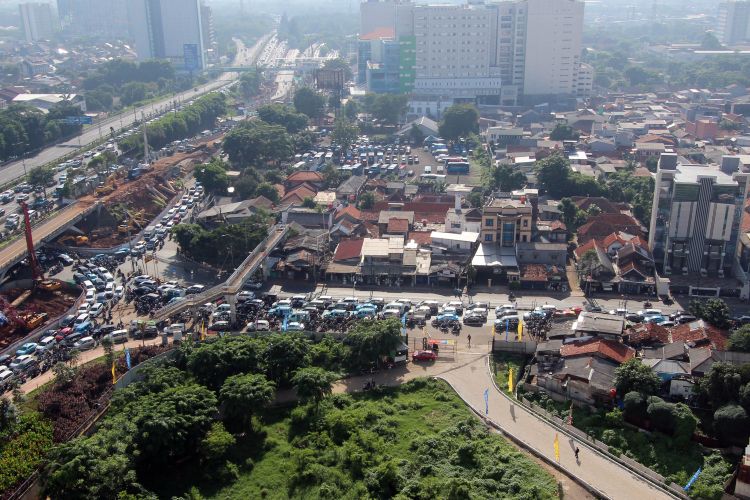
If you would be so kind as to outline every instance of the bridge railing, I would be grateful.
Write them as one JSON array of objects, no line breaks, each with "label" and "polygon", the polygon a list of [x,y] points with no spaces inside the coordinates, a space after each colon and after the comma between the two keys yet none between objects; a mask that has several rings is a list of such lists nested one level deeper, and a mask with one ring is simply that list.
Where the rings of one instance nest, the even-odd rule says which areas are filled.
[{"label": "bridge railing", "polygon": [[185,310],[217,299],[225,295],[238,293],[250,273],[255,271],[253,263],[258,257],[265,258],[265,254],[271,251],[281,241],[288,231],[288,225],[276,225],[269,229],[268,235],[262,240],[225,282],[208,289],[199,294],[193,295],[183,300],[165,306],[156,311],[154,315],[155,320],[165,319]]}]

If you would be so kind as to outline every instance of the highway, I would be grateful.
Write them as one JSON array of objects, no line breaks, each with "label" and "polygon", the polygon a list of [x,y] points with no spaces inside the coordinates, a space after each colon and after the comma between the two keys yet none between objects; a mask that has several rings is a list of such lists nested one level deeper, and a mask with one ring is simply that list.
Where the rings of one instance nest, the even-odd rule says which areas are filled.
[{"label": "highway", "polygon": [[[189,101],[209,92],[219,89],[238,79],[240,73],[233,72],[222,74],[215,80],[184,92],[165,97],[155,102],[107,119],[85,128],[82,134],[63,143],[54,145],[42,150],[33,156],[25,158],[25,167],[23,161],[19,160],[0,167],[0,185],[8,183],[22,176],[31,168],[54,161],[79,149],[79,144],[83,146],[100,138],[100,135],[108,135],[110,125],[116,129],[130,127],[143,113],[147,116],[161,114],[169,110],[175,101],[179,103]],[[261,38],[256,44],[249,48],[245,48],[241,41],[235,40],[238,46],[237,54],[233,66],[243,66],[254,63],[271,34]]]}]

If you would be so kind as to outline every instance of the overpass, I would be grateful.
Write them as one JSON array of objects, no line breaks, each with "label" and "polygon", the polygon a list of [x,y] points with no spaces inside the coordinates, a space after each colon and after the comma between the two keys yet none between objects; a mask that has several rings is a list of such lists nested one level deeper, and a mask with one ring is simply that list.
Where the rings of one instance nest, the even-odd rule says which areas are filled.
[{"label": "overpass", "polygon": [[235,296],[241,289],[246,280],[260,267],[263,262],[278,245],[283,242],[289,230],[289,225],[277,224],[271,228],[266,238],[259,243],[256,247],[228,278],[225,282],[215,286],[199,294],[189,296],[184,299],[162,307],[155,312],[153,318],[156,321],[164,320],[190,309],[216,300],[225,296],[232,307],[232,316],[234,320],[235,310]]},{"label": "overpass", "polygon": [[[74,202],[40,223],[32,226],[33,238],[36,249],[44,244],[52,241],[66,231],[68,227],[77,223],[101,206],[100,202],[92,203]],[[9,269],[27,257],[27,248],[25,239],[21,236],[0,251],[0,277],[4,276]]]}]

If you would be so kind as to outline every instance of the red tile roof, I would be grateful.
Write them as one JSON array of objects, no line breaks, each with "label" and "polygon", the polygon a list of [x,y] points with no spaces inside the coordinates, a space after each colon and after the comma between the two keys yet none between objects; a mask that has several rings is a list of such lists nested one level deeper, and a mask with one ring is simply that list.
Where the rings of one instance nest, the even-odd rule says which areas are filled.
[{"label": "red tile roof", "polygon": [[407,242],[412,240],[420,246],[427,246],[431,244],[431,231],[410,231],[407,236]]},{"label": "red tile roof", "polygon": [[592,339],[584,342],[575,342],[563,345],[560,350],[561,356],[568,357],[595,354],[612,360],[618,363],[622,363],[636,356],[634,349],[619,342],[605,339]]},{"label": "red tile roof", "polygon": [[687,342],[692,342],[696,344],[711,343],[717,350],[726,350],[726,343],[729,336],[727,332],[716,327],[702,320],[698,320],[693,322],[679,325],[672,328],[670,333],[671,341],[676,342],[680,341]]},{"label": "red tile roof", "polygon": [[587,251],[591,250],[595,250],[597,246],[601,247],[597,240],[591,239],[582,245],[578,246],[574,251],[577,259],[580,259]]},{"label": "red tile roof", "polygon": [[647,343],[651,342],[665,344],[670,343],[670,339],[669,330],[666,328],[654,323],[641,323],[631,327],[626,331],[626,335],[630,343]]},{"label": "red tile roof", "polygon": [[556,230],[560,230],[567,231],[567,227],[565,223],[561,221],[557,220],[558,221],[553,221],[549,223],[550,230],[554,231]]},{"label": "red tile roof", "polygon": [[387,38],[393,38],[395,35],[395,29],[388,27],[380,27],[371,32],[364,34],[360,36],[360,40],[377,40]]},{"label": "red tile roof", "polygon": [[620,231],[637,236],[641,234],[640,224],[631,216],[624,214],[601,214],[590,218],[589,221],[578,229],[578,241],[584,243],[593,238],[599,239]]},{"label": "red tile roof", "polygon": [[333,258],[334,261],[341,261],[353,259],[359,257],[361,254],[364,239],[360,238],[355,239],[345,240],[340,241],[336,248]]},{"label": "red tile roof", "polygon": [[298,200],[301,202],[308,198],[314,198],[317,193],[306,185],[301,185],[291,190],[285,194],[281,201],[282,203],[287,202]]},{"label": "red tile roof", "polygon": [[320,173],[311,171],[298,171],[289,175],[286,180],[287,183],[293,183],[312,182],[316,183],[319,182],[323,182],[324,179]]},{"label": "red tile roof", "polygon": [[346,216],[348,216],[356,220],[362,220],[362,214],[359,209],[357,209],[354,205],[350,205],[341,209],[336,213],[335,220],[337,221]]},{"label": "red tile roof", "polygon": [[387,229],[387,233],[407,233],[409,228],[409,224],[408,219],[390,218],[388,224]]},{"label": "red tile roof", "polygon": [[587,211],[595,204],[600,209],[602,213],[616,214],[620,214],[618,207],[607,199],[602,197],[590,197],[574,196],[572,199],[575,205],[582,210]]}]

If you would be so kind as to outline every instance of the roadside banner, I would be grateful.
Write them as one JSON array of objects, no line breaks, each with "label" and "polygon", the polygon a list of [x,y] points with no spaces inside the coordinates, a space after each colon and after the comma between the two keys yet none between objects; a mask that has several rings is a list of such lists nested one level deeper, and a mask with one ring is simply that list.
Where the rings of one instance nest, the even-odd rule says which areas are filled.
[{"label": "roadside banner", "polygon": [[511,366],[509,369],[508,388],[510,393],[513,393],[514,389],[514,387],[513,368]]},{"label": "roadside banner", "polygon": [[556,460],[559,464],[560,458],[559,441],[559,437],[557,433],[556,433],[553,445],[554,449],[555,457]]},{"label": "roadside banner", "polygon": [[125,355],[126,365],[129,371],[131,368],[131,359],[130,352],[128,348],[125,348]]},{"label": "roadside banner", "polygon": [[116,369],[114,360],[113,360],[111,369],[112,377],[112,384],[115,385],[116,383]]},{"label": "roadside banner", "polygon": [[700,475],[702,471],[701,467],[698,468],[698,469],[690,479],[686,485],[683,487],[684,491],[688,491]]},{"label": "roadside banner", "polygon": [[523,320],[519,318],[519,322],[517,334],[517,341],[521,342],[522,340],[523,324]]},{"label": "roadside banner", "polygon": [[483,394],[485,403],[485,413],[488,414],[488,410],[489,410],[488,406],[489,390],[490,389],[486,388]]}]

